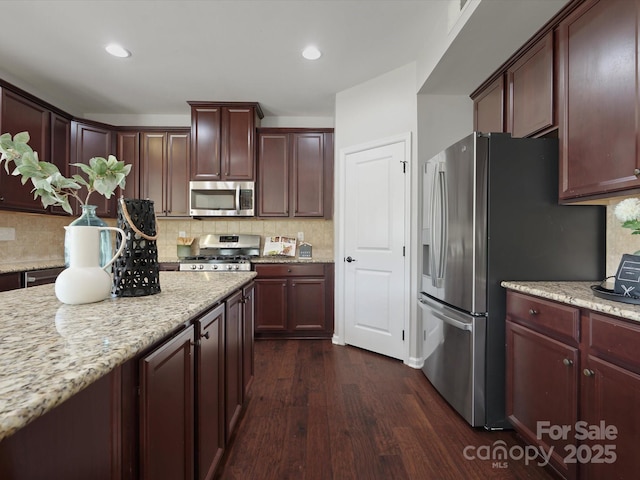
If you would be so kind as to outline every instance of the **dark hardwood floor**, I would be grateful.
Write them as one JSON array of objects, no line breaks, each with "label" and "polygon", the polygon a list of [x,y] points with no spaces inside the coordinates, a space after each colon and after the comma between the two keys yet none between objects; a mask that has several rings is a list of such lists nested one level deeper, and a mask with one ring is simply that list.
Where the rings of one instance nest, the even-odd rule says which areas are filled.
[{"label": "dark hardwood floor", "polygon": [[395,360],[352,347],[335,346],[328,340],[260,340],[255,343],[255,378],[244,414],[216,478],[245,480],[318,479],[353,480],[494,479],[554,479],[532,459],[527,466],[524,460],[487,460],[465,458],[495,452],[495,446],[503,443],[516,454],[522,445],[512,431],[490,432],[470,427],[435,391],[420,370],[413,369]]}]

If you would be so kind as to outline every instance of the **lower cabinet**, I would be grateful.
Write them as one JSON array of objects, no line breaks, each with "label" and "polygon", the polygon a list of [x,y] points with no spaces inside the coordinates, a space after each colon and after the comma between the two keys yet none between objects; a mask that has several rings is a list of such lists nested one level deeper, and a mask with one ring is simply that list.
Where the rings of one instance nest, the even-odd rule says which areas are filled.
[{"label": "lower cabinet", "polygon": [[22,288],[22,276],[20,272],[10,272],[6,273],[0,274],[0,291],[7,291]]},{"label": "lower cabinet", "polygon": [[258,275],[255,280],[256,293],[255,298],[256,305],[255,334],[256,338],[294,337],[299,338],[330,338],[333,333],[333,264],[261,264],[254,266]]},{"label": "lower cabinet", "polygon": [[160,479],[192,479],[194,470],[194,395],[193,391],[194,381],[194,326],[193,324],[140,360],[140,478],[145,480]]},{"label": "lower cabinet", "polygon": [[640,465],[637,446],[640,441],[640,361],[636,353],[640,350],[640,324],[539,298],[510,291],[507,295],[507,376],[506,381],[508,418],[525,441],[544,450],[555,470],[567,479],[585,479],[636,478]]}]

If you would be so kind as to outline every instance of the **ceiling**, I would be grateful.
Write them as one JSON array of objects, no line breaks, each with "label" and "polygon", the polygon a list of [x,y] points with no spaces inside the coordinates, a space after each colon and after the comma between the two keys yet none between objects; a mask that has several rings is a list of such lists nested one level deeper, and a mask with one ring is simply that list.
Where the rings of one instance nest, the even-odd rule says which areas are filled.
[{"label": "ceiling", "polygon": [[[450,4],[450,0],[234,0],[166,1],[156,0],[14,1],[2,0],[1,7],[3,21],[0,30],[0,77],[76,116],[153,114],[166,115],[189,114],[187,100],[212,101],[258,101],[267,116],[316,117],[334,117],[335,94],[418,59],[429,37],[429,26],[442,19],[443,4]],[[119,59],[106,54],[103,46],[115,40],[133,53],[130,58]],[[324,54],[318,61],[302,59],[300,52],[307,44],[316,44]]]}]

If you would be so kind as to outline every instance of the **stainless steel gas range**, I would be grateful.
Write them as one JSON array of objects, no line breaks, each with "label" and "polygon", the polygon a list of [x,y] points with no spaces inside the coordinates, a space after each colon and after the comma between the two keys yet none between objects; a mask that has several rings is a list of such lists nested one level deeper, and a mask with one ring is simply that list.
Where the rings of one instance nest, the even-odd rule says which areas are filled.
[{"label": "stainless steel gas range", "polygon": [[260,252],[260,236],[244,234],[216,234],[201,237],[198,242],[198,254],[193,256],[180,259],[179,271],[251,271],[251,258],[259,256]]}]

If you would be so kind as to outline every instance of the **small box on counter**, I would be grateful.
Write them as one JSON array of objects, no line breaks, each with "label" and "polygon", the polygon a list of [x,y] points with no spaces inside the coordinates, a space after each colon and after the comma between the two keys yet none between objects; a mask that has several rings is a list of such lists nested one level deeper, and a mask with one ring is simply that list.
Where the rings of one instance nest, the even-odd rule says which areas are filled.
[{"label": "small box on counter", "polygon": [[306,242],[302,242],[299,246],[299,252],[298,254],[299,258],[312,258],[312,245]]}]

